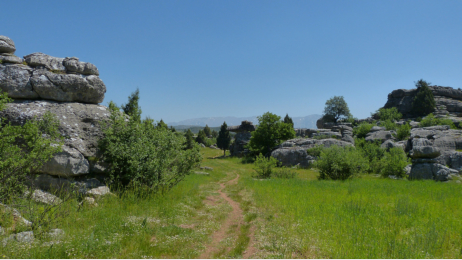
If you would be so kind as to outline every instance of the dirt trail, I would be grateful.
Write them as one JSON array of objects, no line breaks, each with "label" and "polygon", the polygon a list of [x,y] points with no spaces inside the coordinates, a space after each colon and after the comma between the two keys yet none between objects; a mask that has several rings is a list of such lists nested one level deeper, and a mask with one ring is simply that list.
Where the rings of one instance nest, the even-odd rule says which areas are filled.
[{"label": "dirt trail", "polygon": [[[232,212],[227,216],[227,218],[219,230],[212,234],[212,241],[208,246],[207,244],[205,251],[198,257],[202,259],[209,258],[213,258],[213,254],[218,252],[220,242],[227,237],[227,232],[233,225],[237,225],[236,230],[240,230],[240,227],[243,221],[243,212],[238,203],[233,200],[226,195],[222,190],[228,185],[234,185],[238,183],[239,173],[236,178],[227,182],[226,184],[220,183],[221,188],[217,191],[221,197],[230,204],[232,208]],[[243,258],[248,258],[256,251],[253,247],[253,230],[252,228],[249,246],[247,250],[244,254]],[[251,243],[253,249],[250,248]]]}]

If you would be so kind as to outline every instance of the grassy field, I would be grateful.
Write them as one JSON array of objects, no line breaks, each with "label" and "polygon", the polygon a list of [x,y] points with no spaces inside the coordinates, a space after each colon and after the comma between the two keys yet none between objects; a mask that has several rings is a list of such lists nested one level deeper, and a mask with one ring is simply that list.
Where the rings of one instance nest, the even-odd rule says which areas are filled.
[{"label": "grassy field", "polygon": [[129,195],[110,196],[98,201],[99,207],[86,206],[78,210],[77,201],[66,202],[67,217],[56,223],[54,227],[63,229],[66,234],[60,242],[51,243],[45,239],[37,240],[31,245],[10,244],[6,247],[0,247],[0,257],[7,258],[198,258],[212,241],[211,236],[223,225],[232,209],[229,204],[218,196],[219,183],[225,183],[239,176],[237,184],[227,185],[223,191],[239,204],[243,214],[240,226],[229,230],[226,239],[220,242],[219,250],[210,257],[217,258],[242,258],[252,246],[256,251],[249,257],[256,258],[462,258],[462,190],[459,184],[428,181],[414,181],[382,179],[371,175],[348,181],[317,181],[317,170],[297,169],[297,179],[255,179],[252,164],[243,164],[239,158],[221,158],[222,151],[203,147],[203,165],[214,168],[208,175],[192,174],[165,196],[154,196],[142,199]]}]

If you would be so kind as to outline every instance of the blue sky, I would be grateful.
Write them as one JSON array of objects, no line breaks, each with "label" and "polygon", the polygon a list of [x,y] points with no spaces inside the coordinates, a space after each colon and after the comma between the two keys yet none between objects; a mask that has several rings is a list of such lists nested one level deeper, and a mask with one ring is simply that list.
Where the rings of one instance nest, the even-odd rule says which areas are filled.
[{"label": "blue sky", "polygon": [[462,86],[462,1],[391,0],[337,1],[166,1],[27,1],[1,0],[0,34],[8,36],[15,41],[18,56],[41,52],[58,57],[74,56],[96,65],[108,89],[103,105],[112,100],[119,104],[125,103],[129,94],[139,87],[141,95],[140,103],[144,116],[169,122],[198,117],[241,116],[260,115],[268,111],[279,115],[302,116],[322,113],[326,99],[336,95],[344,96],[354,117],[364,118],[385,104],[388,93],[397,88],[412,88],[415,81],[422,78],[434,84],[458,88]]}]

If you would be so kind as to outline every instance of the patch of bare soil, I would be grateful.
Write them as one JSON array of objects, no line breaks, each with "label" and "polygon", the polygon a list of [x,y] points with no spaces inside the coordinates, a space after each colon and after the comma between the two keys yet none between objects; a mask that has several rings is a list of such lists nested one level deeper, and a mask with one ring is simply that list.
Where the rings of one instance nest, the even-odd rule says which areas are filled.
[{"label": "patch of bare soil", "polygon": [[[239,175],[234,179],[229,181],[226,184],[220,183],[220,189],[218,190],[219,196],[223,198],[227,202],[231,205],[232,211],[227,217],[225,221],[218,231],[212,234],[212,241],[208,246],[207,244],[205,251],[198,257],[202,259],[209,258],[213,258],[214,254],[220,250],[219,247],[221,241],[227,237],[227,231],[231,229],[239,230],[241,225],[243,222],[243,212],[238,203],[233,200],[224,193],[223,190],[227,185],[233,185],[237,184],[238,179]],[[252,227],[250,234],[250,241],[249,246],[244,254],[243,258],[247,258],[253,255],[256,251],[253,246],[254,242],[254,228]],[[215,203],[218,201],[212,197],[207,197],[204,203]],[[227,248],[226,251],[230,251],[230,248]]]}]

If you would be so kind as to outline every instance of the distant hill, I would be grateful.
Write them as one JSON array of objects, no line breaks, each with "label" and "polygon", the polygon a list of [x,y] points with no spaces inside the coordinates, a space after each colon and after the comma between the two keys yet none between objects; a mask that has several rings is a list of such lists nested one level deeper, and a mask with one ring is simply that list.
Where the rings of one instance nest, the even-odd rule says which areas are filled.
[{"label": "distant hill", "polygon": [[[183,132],[187,130],[187,129],[191,129],[191,131],[195,134],[196,134],[200,131],[198,130],[203,130],[204,126],[186,125],[178,125],[173,127],[178,131]],[[214,130],[218,132],[220,131],[220,127],[210,127],[211,130]],[[171,125],[169,124],[168,124],[169,126]]]},{"label": "distant hill", "polygon": [[[220,127],[225,121],[228,126],[239,125],[245,120],[253,122],[254,126],[258,124],[257,116],[245,117],[236,117],[229,116],[225,117],[207,117],[191,119],[168,123],[169,126],[173,126],[180,131],[180,128],[185,129],[193,127],[201,127],[203,128],[206,124],[213,129],[213,127]],[[317,114],[314,114],[303,117],[292,117],[294,124],[294,128],[316,128],[316,121],[322,116]]]}]

